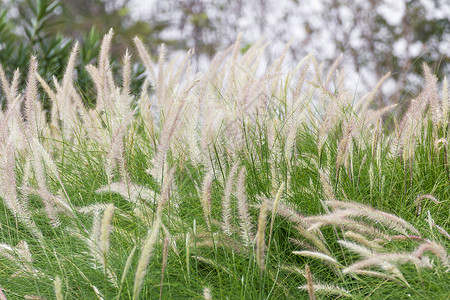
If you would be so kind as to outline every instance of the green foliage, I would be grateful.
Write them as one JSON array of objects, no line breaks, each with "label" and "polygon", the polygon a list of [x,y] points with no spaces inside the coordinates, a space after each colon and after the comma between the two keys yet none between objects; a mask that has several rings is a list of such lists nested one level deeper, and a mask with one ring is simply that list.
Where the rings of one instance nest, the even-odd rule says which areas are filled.
[{"label": "green foliage", "polygon": [[[130,93],[131,78],[118,72],[119,62],[109,57],[113,36],[112,31],[102,38],[103,48],[98,51],[100,36],[92,29],[85,37],[78,56],[83,63],[94,63],[75,82],[71,82],[72,69],[63,62],[64,73],[49,87],[50,80],[31,71],[25,89],[12,92],[10,80],[2,80],[1,93],[8,99],[7,108],[0,113],[0,297],[24,299],[32,297],[78,299],[181,299],[185,298],[252,299],[293,299],[324,294],[324,298],[346,297],[357,299],[444,299],[448,297],[449,267],[449,134],[450,102],[447,84],[439,97],[436,75],[424,64],[425,88],[391,130],[385,128],[382,117],[393,107],[371,110],[372,95],[355,103],[334,75],[334,66],[325,74],[313,56],[306,57],[298,67],[281,73],[282,58],[275,61],[261,77],[257,63],[264,54],[261,44],[254,44],[241,55],[239,39],[229,52],[219,53],[216,61],[206,73],[191,75],[191,56],[166,62],[165,47],[161,47],[157,73],[151,57],[140,40],[135,38],[136,49],[154,87],[154,98],[150,98],[141,83]],[[52,103],[52,113],[45,119],[37,97],[47,97]],[[132,65],[124,58],[124,70]],[[90,106],[79,103],[82,96]],[[42,89],[34,93],[38,81]]]},{"label": "green foliage", "polygon": [[[64,67],[68,60],[72,48],[76,40],[70,36],[66,36],[58,31],[69,19],[63,14],[65,2],[57,0],[41,0],[37,1],[25,0],[17,3],[15,7],[19,12],[19,17],[14,17],[8,14],[8,7],[3,7],[0,17],[0,45],[2,49],[0,53],[0,63],[8,74],[12,74],[17,69],[24,71],[28,68],[28,62],[31,55],[35,55],[39,62],[39,73],[43,78],[50,79],[54,77],[60,79],[65,71]],[[79,59],[76,69],[76,84],[82,93],[86,105],[91,106],[95,104],[91,102],[95,93],[90,77],[84,68],[89,64],[95,63],[99,53],[102,33],[92,26],[87,34],[83,33],[79,39],[81,45]],[[143,67],[137,63],[132,72],[133,83],[132,89],[135,93],[143,81]],[[116,75],[121,61],[116,57],[112,62],[112,67]],[[50,109],[50,104],[44,96],[43,101],[45,108]],[[21,87],[26,83],[22,76]],[[114,79],[120,80],[119,76]],[[5,101],[2,96],[0,100]]]},{"label": "green foliage", "polygon": [[46,78],[54,75],[58,77],[64,72],[63,67],[67,60],[68,55],[72,47],[71,40],[55,33],[54,28],[60,21],[57,16],[57,11],[60,6],[59,1],[48,0],[36,1],[30,1],[28,0],[18,7],[20,15],[13,19],[7,14],[8,10],[4,10],[1,20],[2,24],[1,39],[4,48],[0,57],[0,62],[10,75],[16,69],[27,70],[27,63],[31,55],[36,55],[40,62],[40,71]]}]

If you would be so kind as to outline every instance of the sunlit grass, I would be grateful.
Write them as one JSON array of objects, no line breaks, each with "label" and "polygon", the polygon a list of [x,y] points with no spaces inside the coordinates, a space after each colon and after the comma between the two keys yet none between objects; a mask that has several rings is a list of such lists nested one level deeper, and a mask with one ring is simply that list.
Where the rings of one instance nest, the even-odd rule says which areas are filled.
[{"label": "sunlit grass", "polygon": [[[0,197],[0,289],[7,299],[30,297],[78,299],[172,299],[195,298],[243,299],[324,298],[348,297],[358,299],[444,299],[448,297],[449,269],[448,255],[449,201],[450,196],[447,152],[449,148],[449,100],[446,86],[439,92],[435,78],[424,65],[425,89],[391,128],[384,126],[383,115],[395,116],[392,106],[375,110],[370,105],[376,89],[354,105],[350,95],[338,83],[343,81],[336,64],[326,73],[311,55],[289,72],[281,72],[281,59],[274,62],[261,77],[255,74],[264,48],[259,42],[241,56],[239,42],[216,56],[206,74],[192,74],[189,59],[166,62],[163,47],[156,65],[140,41],[136,38],[137,54],[147,68],[148,78],[140,95],[130,95],[130,58],[125,56],[121,83],[113,81],[108,55],[113,36],[111,32],[104,38],[98,66],[87,67],[97,90],[96,109],[87,109],[78,95],[73,74],[77,51],[75,47],[62,82],[47,83],[35,73],[36,65],[31,64],[26,91],[22,92],[0,72],[2,86],[8,105],[1,115],[0,148]],[[53,102],[53,110],[46,115],[39,106],[39,93],[46,93]]]}]

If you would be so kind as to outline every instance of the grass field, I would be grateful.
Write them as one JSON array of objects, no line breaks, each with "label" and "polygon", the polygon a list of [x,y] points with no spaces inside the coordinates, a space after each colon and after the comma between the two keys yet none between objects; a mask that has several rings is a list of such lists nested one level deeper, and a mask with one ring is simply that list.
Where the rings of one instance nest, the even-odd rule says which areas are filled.
[{"label": "grass field", "polygon": [[[130,93],[131,55],[124,54],[122,74],[112,74],[108,55],[113,37],[112,30],[103,40],[98,65],[88,67],[97,95],[95,109],[88,109],[74,77],[78,45],[74,46],[64,78],[51,80],[37,75],[37,61],[31,57],[24,91],[18,90],[19,74],[5,74],[0,67],[1,92],[6,99],[0,123],[0,299],[342,299],[450,299],[449,233],[450,187],[448,154],[450,101],[447,82],[438,83],[431,70],[424,64],[424,88],[403,111],[396,104],[376,108],[372,102],[382,82],[374,83],[374,90],[358,99],[343,87],[344,73],[338,70],[339,60],[327,70],[310,55],[288,70],[282,68],[283,54],[262,74],[258,71],[265,46],[261,41],[242,54],[239,42],[217,55],[205,73],[192,73],[189,54],[166,62],[164,46],[155,62],[137,37],[132,55],[145,65],[148,77],[139,96]],[[39,99],[51,100],[52,110],[46,114]]]}]

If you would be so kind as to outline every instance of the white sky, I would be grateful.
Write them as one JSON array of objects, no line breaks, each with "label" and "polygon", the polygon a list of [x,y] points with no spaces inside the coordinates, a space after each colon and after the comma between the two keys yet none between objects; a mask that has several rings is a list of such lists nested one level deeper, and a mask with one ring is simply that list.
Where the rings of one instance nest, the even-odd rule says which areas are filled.
[{"label": "white sky", "polygon": [[[328,28],[332,24],[328,24],[323,21],[324,4],[332,0],[297,0],[295,4],[293,0],[266,0],[267,9],[263,20],[264,26],[263,31],[258,25],[258,19],[261,13],[257,8],[260,0],[242,0],[242,17],[238,19],[234,15],[226,16],[228,22],[238,27],[238,31],[242,32],[243,43],[252,43],[264,36],[271,44],[269,49],[271,53],[278,55],[283,49],[285,42],[292,38],[292,46],[303,55],[313,52],[319,60],[336,58],[341,53],[336,53],[333,42],[333,35],[337,35],[342,40],[347,32],[351,32],[348,42],[352,47],[359,49],[366,44],[363,28],[352,28],[354,13],[343,4],[337,12],[342,20],[341,28]],[[346,54],[343,62],[346,67],[346,75],[348,84],[353,90],[362,88],[361,79],[374,84],[378,79],[373,73],[374,61],[370,61],[357,73],[351,63],[350,55]],[[398,26],[401,30],[401,23],[405,13],[405,0],[378,0],[377,12],[392,26]],[[133,0],[130,6],[132,15],[136,18],[148,16],[153,12],[158,10],[158,6],[168,6],[175,1],[141,0]],[[433,0],[420,0],[429,18],[450,18],[450,0],[439,0],[437,7]],[[408,45],[404,38],[399,38],[393,46],[393,54],[399,57],[415,57],[421,54],[426,46],[419,42]],[[315,29],[320,29],[313,39],[309,38],[302,24],[306,18]],[[170,32],[165,33],[165,38],[186,39],[189,32],[182,33],[173,28]],[[351,0],[352,3],[356,3],[367,12],[370,8],[369,0]],[[440,52],[450,54],[450,41],[440,41]],[[218,1],[222,3],[235,3],[222,0],[201,0],[206,4]],[[222,48],[230,45],[233,41],[224,38]],[[389,86],[396,85],[394,81],[388,81],[383,89],[390,89]],[[298,57],[294,61],[290,61],[291,66],[302,57]],[[207,14],[214,17],[215,11]],[[206,59],[199,64],[207,64]],[[177,19],[175,14],[172,19]],[[357,88],[355,82],[359,82]]]}]

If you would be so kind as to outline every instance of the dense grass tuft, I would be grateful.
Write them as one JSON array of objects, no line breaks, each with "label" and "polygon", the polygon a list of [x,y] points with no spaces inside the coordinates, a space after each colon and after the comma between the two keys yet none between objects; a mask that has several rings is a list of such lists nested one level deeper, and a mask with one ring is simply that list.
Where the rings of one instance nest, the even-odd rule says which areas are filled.
[{"label": "dense grass tuft", "polygon": [[[26,90],[19,91],[17,74],[10,83],[0,66],[1,92],[8,102],[0,113],[0,299],[155,299],[203,298],[208,299],[298,298],[321,299],[349,298],[360,299],[446,299],[449,295],[449,165],[448,161],[450,101],[446,79],[441,89],[430,69],[424,64],[425,88],[402,115],[396,115],[395,105],[374,109],[371,102],[382,82],[357,102],[345,88],[336,62],[327,73],[310,55],[289,71],[282,71],[282,56],[260,74],[260,62],[265,46],[261,41],[240,55],[240,42],[217,54],[206,73],[194,74],[190,64],[191,52],[184,58],[166,61],[165,47],[161,47],[158,62],[153,62],[143,43],[136,37],[136,51],[149,75],[138,95],[130,93],[130,53],[125,53],[120,83],[111,70],[109,54],[114,35],[112,30],[103,39],[97,66],[89,65],[87,69],[97,90],[95,109],[86,106],[77,90],[74,71],[79,47],[74,46],[62,79],[49,82],[38,75],[38,61],[31,57]],[[40,100],[45,94],[52,102],[51,111],[43,111]]]}]

